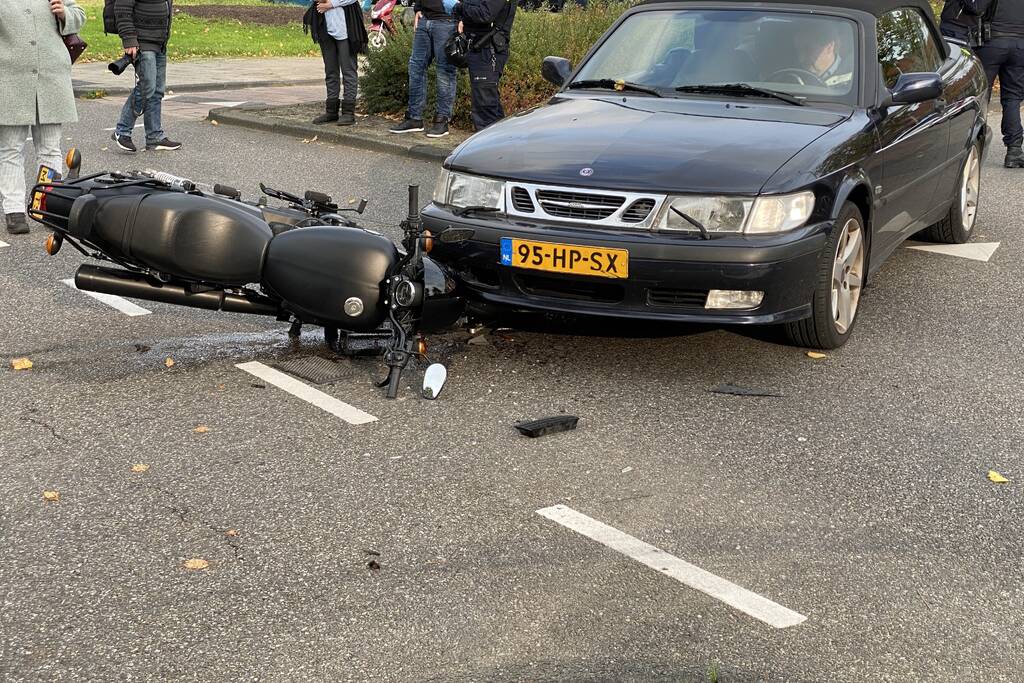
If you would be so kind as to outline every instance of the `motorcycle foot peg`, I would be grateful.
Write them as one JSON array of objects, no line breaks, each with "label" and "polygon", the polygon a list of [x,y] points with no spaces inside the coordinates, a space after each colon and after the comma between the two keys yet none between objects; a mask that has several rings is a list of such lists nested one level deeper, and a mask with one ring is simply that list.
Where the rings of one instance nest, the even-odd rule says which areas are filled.
[{"label": "motorcycle foot peg", "polygon": [[289,337],[294,338],[299,338],[301,335],[302,325],[302,321],[292,321],[288,334]]},{"label": "motorcycle foot peg", "polygon": [[339,330],[335,327],[325,327],[324,332],[325,342],[328,348],[334,353],[341,353],[342,349],[339,343]]}]

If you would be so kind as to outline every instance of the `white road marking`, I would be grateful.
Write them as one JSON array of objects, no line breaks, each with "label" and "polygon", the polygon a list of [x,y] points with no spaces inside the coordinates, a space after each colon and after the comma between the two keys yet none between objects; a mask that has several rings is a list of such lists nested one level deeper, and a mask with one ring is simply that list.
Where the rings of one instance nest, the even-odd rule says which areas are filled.
[{"label": "white road marking", "polygon": [[999,242],[985,243],[979,242],[975,243],[957,244],[952,245],[938,244],[908,244],[908,248],[921,251],[985,262],[989,261],[1000,244]]},{"label": "white road marking", "polygon": [[[144,122],[141,122],[134,125],[133,129],[136,129],[144,127]],[[105,128],[104,131],[109,132],[115,131],[117,127],[113,127],[109,128]]]},{"label": "white road marking", "polygon": [[353,425],[358,425],[377,421],[377,418],[283,373],[256,361],[236,365],[235,367],[245,371],[333,415]]},{"label": "white road marking", "polygon": [[10,245],[5,242],[1,241],[0,242],[0,248],[9,247]]},{"label": "white road marking", "polygon": [[246,103],[246,101],[211,101],[207,102],[198,103],[204,106],[230,107],[236,107]]},{"label": "white road marking", "polygon": [[721,601],[751,616],[776,628],[784,628],[802,623],[806,617],[766,598],[693,565],[636,538],[563,505],[557,505],[535,511],[541,515],[625,555],[682,583]]},{"label": "white road marking", "polygon": [[66,279],[61,281],[66,285],[120,311],[126,315],[133,317],[151,314],[151,311],[135,304],[120,296],[83,290],[78,289],[73,279]]}]

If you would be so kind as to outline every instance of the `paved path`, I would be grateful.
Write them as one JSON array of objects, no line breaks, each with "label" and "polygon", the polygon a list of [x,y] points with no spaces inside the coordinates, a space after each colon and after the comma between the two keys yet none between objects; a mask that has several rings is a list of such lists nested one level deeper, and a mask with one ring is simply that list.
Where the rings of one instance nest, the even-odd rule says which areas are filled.
[{"label": "paved path", "polygon": [[[168,90],[172,92],[196,91],[232,88],[322,83],[323,79],[323,68],[321,60],[316,57],[288,57],[284,58],[253,59],[241,58],[183,61],[168,63]],[[73,82],[76,95],[80,96],[99,90],[112,94],[126,93],[134,84],[134,78],[130,70],[121,76],[115,76],[108,71],[106,62],[78,64],[73,68]]]}]

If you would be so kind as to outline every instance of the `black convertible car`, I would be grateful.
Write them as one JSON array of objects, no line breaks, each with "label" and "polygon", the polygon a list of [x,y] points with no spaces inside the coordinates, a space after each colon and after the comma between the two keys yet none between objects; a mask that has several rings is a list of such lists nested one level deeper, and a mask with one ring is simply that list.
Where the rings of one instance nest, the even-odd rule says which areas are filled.
[{"label": "black convertible car", "polygon": [[861,290],[873,270],[908,236],[922,231],[938,242],[964,242],[970,238],[978,210],[981,161],[989,144],[987,83],[980,63],[964,48],[941,38],[926,0],[838,0],[826,3],[720,1],[650,2],[625,12],[575,69],[564,59],[549,57],[543,63],[544,77],[562,87],[548,103],[503,121],[473,136],[447,158],[433,203],[423,212],[427,226],[438,232],[455,227],[474,231],[471,241],[438,244],[433,255],[457,269],[471,299],[482,305],[618,317],[740,324],[783,324],[794,344],[831,349],[844,343],[854,327]]}]

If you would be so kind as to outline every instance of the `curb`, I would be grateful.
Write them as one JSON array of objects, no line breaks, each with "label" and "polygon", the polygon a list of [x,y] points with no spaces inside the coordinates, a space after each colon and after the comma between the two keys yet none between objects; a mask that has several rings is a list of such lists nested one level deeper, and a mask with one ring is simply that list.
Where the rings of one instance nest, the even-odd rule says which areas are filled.
[{"label": "curb", "polygon": [[309,124],[291,123],[252,113],[252,106],[238,108],[215,108],[210,110],[207,120],[215,120],[220,124],[226,124],[307,139],[316,136],[320,141],[331,142],[347,146],[433,161],[443,161],[454,150],[454,146],[442,148],[424,144],[406,144],[394,141],[367,137],[359,133],[359,128],[349,133],[347,129]]},{"label": "curb", "polygon": [[[177,93],[269,87],[275,87],[322,84],[324,79],[320,78],[296,80],[290,79],[247,81],[185,83],[180,85],[168,84],[167,90]],[[78,98],[96,91],[103,91],[108,96],[125,96],[131,92],[133,86],[122,86],[106,87],[101,83],[73,81],[73,87],[74,97]]]}]

